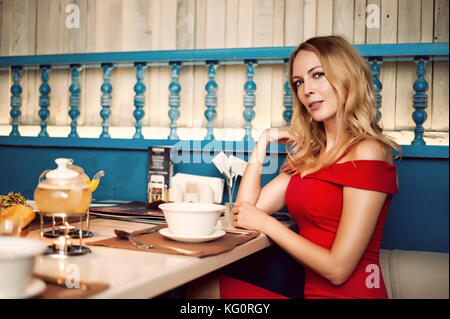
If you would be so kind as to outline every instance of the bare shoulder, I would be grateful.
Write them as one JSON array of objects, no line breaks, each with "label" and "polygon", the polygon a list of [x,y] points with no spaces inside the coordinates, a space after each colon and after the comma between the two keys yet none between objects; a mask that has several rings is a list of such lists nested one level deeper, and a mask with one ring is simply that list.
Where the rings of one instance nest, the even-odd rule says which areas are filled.
[{"label": "bare shoulder", "polygon": [[284,183],[289,182],[293,174],[285,172],[282,172],[275,178]]},{"label": "bare shoulder", "polygon": [[292,175],[282,172],[281,173],[271,180],[264,188],[273,189],[285,190],[290,181]]},{"label": "bare shoulder", "polygon": [[374,139],[366,139],[356,144],[352,151],[352,156],[353,160],[375,160],[384,161],[388,162],[392,164],[393,161],[391,148],[387,145],[378,140]]}]

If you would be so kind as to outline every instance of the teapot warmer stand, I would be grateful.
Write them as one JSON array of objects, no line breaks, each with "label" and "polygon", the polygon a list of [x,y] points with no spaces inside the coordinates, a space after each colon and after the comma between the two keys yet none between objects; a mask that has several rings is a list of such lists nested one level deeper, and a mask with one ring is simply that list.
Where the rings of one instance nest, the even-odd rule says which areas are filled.
[{"label": "teapot warmer stand", "polygon": [[57,258],[62,258],[72,256],[80,256],[85,255],[91,252],[90,248],[89,248],[85,246],[73,245],[67,250],[60,250],[56,249],[54,245],[49,245],[46,250],[44,254],[47,256]]},{"label": "teapot warmer stand", "polygon": [[[87,229],[83,229],[83,218],[81,215],[79,222],[80,228],[68,224],[67,216],[63,213],[56,215],[52,215],[52,229],[45,232],[43,230],[43,218],[44,214],[40,214],[40,220],[41,238],[61,239],[59,241],[55,241],[52,245],[49,245],[44,253],[46,256],[58,258],[63,258],[71,256],[82,256],[91,253],[91,249],[83,245],[83,239],[93,237],[93,233],[89,231],[89,211],[86,219]],[[62,218],[63,223],[59,226],[56,225],[55,218],[59,218]],[[72,240],[79,240],[79,245],[72,244]]]},{"label": "teapot warmer stand", "polygon": [[[46,231],[43,235],[44,237],[53,239],[58,238],[65,235],[64,232],[58,229]],[[82,230],[82,238],[90,238],[94,236],[94,235],[92,232],[84,230]],[[71,232],[68,234],[70,237],[75,239],[80,238],[79,231],[80,230],[75,230],[77,231]]]}]

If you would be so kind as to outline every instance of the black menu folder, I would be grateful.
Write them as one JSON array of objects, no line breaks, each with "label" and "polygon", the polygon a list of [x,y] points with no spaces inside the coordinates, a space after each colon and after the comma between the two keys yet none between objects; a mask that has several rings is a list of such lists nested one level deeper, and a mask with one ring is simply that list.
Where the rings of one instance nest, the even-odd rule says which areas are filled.
[{"label": "black menu folder", "polygon": [[160,224],[165,223],[165,219],[164,214],[160,209],[153,207],[149,208],[147,203],[143,202],[135,201],[130,202],[111,206],[92,206],[89,208],[90,214],[100,217],[105,218],[123,220],[146,223],[156,224]]}]

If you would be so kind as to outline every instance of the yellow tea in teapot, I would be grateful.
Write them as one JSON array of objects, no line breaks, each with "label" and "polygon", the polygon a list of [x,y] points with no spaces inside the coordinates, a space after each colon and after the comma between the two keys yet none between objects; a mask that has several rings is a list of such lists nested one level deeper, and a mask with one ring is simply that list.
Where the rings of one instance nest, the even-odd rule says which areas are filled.
[{"label": "yellow tea in teapot", "polygon": [[37,207],[41,213],[48,214],[82,215],[86,213],[92,200],[92,194],[88,187],[74,187],[69,185],[65,186],[49,185],[40,185],[35,189],[34,197]]}]

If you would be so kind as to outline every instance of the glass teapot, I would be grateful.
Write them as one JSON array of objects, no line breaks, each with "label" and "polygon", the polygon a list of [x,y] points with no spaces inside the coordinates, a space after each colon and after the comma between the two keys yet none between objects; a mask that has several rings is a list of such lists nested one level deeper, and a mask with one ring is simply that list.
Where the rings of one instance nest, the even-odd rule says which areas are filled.
[{"label": "glass teapot", "polygon": [[34,193],[34,199],[37,207],[40,212],[46,215],[65,216],[81,215],[86,214],[92,200],[92,192],[97,188],[100,178],[104,175],[104,171],[99,171],[91,181],[82,168],[74,165],[72,159],[62,158],[57,158],[55,161],[58,167],[53,170],[47,170],[42,173],[39,178],[39,183]]},{"label": "glass teapot", "polygon": [[90,181],[90,179],[85,173],[83,169],[79,166],[73,165],[73,160],[69,158],[70,162],[67,167],[73,170],[74,170],[80,174],[79,178],[83,180],[89,187],[90,192],[94,192],[97,188],[99,184],[100,180],[104,175],[104,171],[102,170],[98,171]]}]

